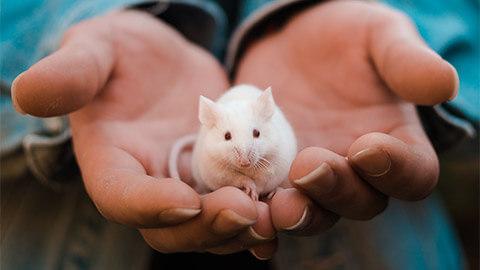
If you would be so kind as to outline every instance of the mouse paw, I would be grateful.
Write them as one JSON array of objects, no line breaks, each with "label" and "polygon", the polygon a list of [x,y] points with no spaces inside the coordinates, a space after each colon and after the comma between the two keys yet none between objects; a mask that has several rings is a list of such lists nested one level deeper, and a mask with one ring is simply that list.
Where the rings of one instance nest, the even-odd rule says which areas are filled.
[{"label": "mouse paw", "polygon": [[268,193],[265,198],[268,200],[271,200],[273,197],[278,191],[284,189],[280,187],[278,187]]},{"label": "mouse paw", "polygon": [[250,185],[246,185],[240,188],[243,191],[253,200],[256,201],[258,201],[259,197],[258,192],[256,190],[256,185],[254,184],[248,184]]}]

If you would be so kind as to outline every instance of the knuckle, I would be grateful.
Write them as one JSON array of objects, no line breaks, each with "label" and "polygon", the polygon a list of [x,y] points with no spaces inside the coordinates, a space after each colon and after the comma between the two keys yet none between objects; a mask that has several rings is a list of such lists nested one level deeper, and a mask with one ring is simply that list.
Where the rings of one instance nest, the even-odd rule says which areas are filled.
[{"label": "knuckle", "polygon": [[364,221],[373,219],[375,217],[380,214],[387,208],[388,204],[388,199],[384,199],[386,200],[381,201],[367,207],[360,217],[359,220],[364,220]]},{"label": "knuckle", "polygon": [[397,191],[404,191],[397,196],[401,199],[412,201],[422,200],[432,193],[438,182],[439,174],[439,167],[438,162],[436,158],[429,159],[423,158],[424,162],[419,162],[420,165],[414,169],[410,175],[405,175],[403,178],[404,181],[398,181]]},{"label": "knuckle", "polygon": [[375,21],[379,24],[383,24],[383,25],[387,24],[396,23],[407,23],[413,25],[414,25],[411,19],[403,12],[399,10],[389,7],[385,5],[379,5],[375,12],[374,21]]},{"label": "knuckle", "polygon": [[82,30],[80,29],[82,28],[80,23],[78,23],[73,25],[65,32],[65,33],[63,37],[63,41],[67,40],[75,36],[80,33],[81,33]]},{"label": "knuckle", "polygon": [[430,179],[425,179],[423,185],[422,185],[418,188],[406,196],[405,199],[411,201],[415,201],[422,200],[429,196],[433,191],[437,183],[437,178],[433,178],[433,177]]},{"label": "knuckle", "polygon": [[191,238],[189,242],[189,249],[191,249],[191,251],[205,252],[209,249],[215,248],[221,244],[221,240],[215,239],[211,237],[210,238],[203,236],[199,235],[195,235],[197,236]]},{"label": "knuckle", "polygon": [[107,220],[111,222],[118,222],[118,221],[112,213],[104,207],[100,206],[96,204],[96,207],[99,213]]},{"label": "knuckle", "polygon": [[161,253],[168,254],[179,252],[166,244],[166,241],[159,241],[154,237],[149,236],[143,232],[141,230],[141,234],[145,242],[153,249]]}]

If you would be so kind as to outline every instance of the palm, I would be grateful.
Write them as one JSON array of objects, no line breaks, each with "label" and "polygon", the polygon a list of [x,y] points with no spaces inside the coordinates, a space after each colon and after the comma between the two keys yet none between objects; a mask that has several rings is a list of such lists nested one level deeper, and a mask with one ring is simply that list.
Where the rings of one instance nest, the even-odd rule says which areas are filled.
[{"label": "palm", "polygon": [[222,68],[211,55],[188,42],[171,28],[160,21],[144,13],[136,11],[122,11],[84,21],[68,30],[60,49],[40,61],[16,79],[12,88],[12,95],[15,106],[21,112],[44,117],[70,113],[73,140],[76,156],[87,191],[99,210],[107,219],[138,228],[147,242],[154,248],[164,252],[209,250],[218,253],[230,253],[266,242],[252,237],[246,229],[251,226],[267,237],[266,247],[270,255],[277,244],[271,240],[276,235],[269,218],[268,206],[259,202],[254,203],[240,190],[233,188],[224,188],[201,197],[190,187],[181,181],[166,177],[166,162],[169,149],[174,140],[197,129],[197,104],[200,93],[214,98],[230,86]]},{"label": "palm", "polygon": [[[379,213],[386,205],[386,195],[406,199],[422,198],[431,191],[436,181],[436,157],[419,123],[412,103],[430,105],[445,101],[451,95],[456,75],[453,69],[436,55],[426,51],[404,21],[390,18],[391,13],[369,4],[356,1],[330,1],[311,8],[293,18],[284,29],[251,45],[239,65],[234,83],[250,83],[262,88],[272,86],[275,100],[285,112],[297,133],[300,148],[312,146],[299,153],[290,170],[290,181],[297,189],[280,190],[269,203],[253,202],[236,188],[223,188],[200,197],[196,192],[183,182],[165,178],[168,151],[174,140],[197,129],[197,104],[200,93],[213,99],[230,86],[226,76],[213,57],[189,43],[163,23],[140,12],[124,11],[88,20],[70,30],[59,50],[36,64],[15,80],[12,93],[16,108],[33,115],[45,117],[70,113],[74,146],[86,188],[101,213],[110,220],[142,229],[145,240],[155,249],[166,252],[200,250],[228,254],[251,246],[269,256],[275,252],[275,230],[290,228],[299,221],[301,234],[311,234],[325,229],[336,221],[336,215],[365,219]],[[393,163],[388,173],[373,177],[353,167],[351,155],[377,144],[387,151]],[[309,181],[295,182],[322,164],[330,165],[332,170],[322,170]],[[403,53],[393,54],[381,50],[390,46],[381,42],[399,38],[401,47],[390,50]],[[370,20],[386,13],[380,22],[395,23],[394,31]],[[404,55],[416,51],[412,64],[390,55]],[[264,236],[261,240],[245,230],[247,226]],[[305,227],[303,217],[309,208],[311,218]],[[334,188],[325,193],[321,187],[333,182]],[[377,166],[379,160],[368,156],[364,160]],[[380,32],[379,36],[372,37],[372,32]]]},{"label": "palm", "polygon": [[[297,133],[300,149],[312,145],[324,147],[345,156],[350,146],[359,136],[372,132],[380,132],[389,134],[401,132],[407,128],[419,129],[420,127],[413,105],[403,101],[391,92],[379,75],[370,58],[367,45],[369,34],[368,21],[347,12],[340,16],[336,12],[334,17],[328,17],[313,10],[297,18],[293,19],[280,35],[275,35],[251,48],[251,56],[246,58],[240,67],[237,79],[238,83],[245,81],[259,84],[262,88],[271,84],[276,101],[282,107]],[[261,72],[262,76],[254,76]]]},{"label": "palm", "polygon": [[[277,86],[277,99],[289,118],[297,133],[300,149],[313,145],[329,149],[341,155],[346,156],[351,145],[356,139],[362,135],[373,132],[380,132],[392,135],[408,128],[413,128],[421,133],[421,126],[417,119],[416,112],[413,105],[396,98],[377,78],[367,82],[363,77],[338,78],[332,77],[311,76],[310,78],[293,78],[289,81],[289,85],[283,83]],[[289,89],[297,89],[302,83],[304,88],[303,95],[296,95]],[[328,74],[328,70],[317,69],[316,72]],[[350,83],[342,85],[346,80]],[[369,76],[374,77],[373,71]]]},{"label": "palm", "polygon": [[[215,96],[228,87],[226,78],[213,57],[187,43],[176,33],[160,28],[157,21],[138,22],[142,27],[122,21],[114,21],[116,29],[112,38],[115,42],[115,56],[116,62],[107,84],[89,105],[71,115],[71,123],[75,142],[89,144],[90,148],[110,146],[129,153],[126,158],[139,162],[144,168],[147,174],[155,177],[166,176],[166,164],[168,151],[174,140],[186,134],[195,132],[198,126],[197,113],[197,102],[200,94]],[[151,35],[163,31],[165,35]],[[78,151],[83,151],[82,147],[77,147]]]},{"label": "palm", "polygon": [[[380,5],[355,1],[331,1],[319,4],[295,15],[283,28],[251,44],[237,67],[235,83],[252,83],[264,88],[271,86],[276,101],[285,113],[295,130],[301,151],[290,168],[289,182],[302,193],[290,189],[277,194],[271,202],[273,222],[278,227],[290,228],[308,208],[313,213],[309,225],[301,230],[301,234],[310,234],[325,229],[323,220],[332,220],[332,213],[354,219],[370,219],[386,207],[388,196],[410,200],[422,199],[431,192],[437,181],[438,167],[436,156],[423,130],[415,109],[415,104],[428,105],[438,104],[449,98],[455,90],[457,77],[453,68],[425,46],[411,22],[402,15]],[[290,209],[289,214],[283,209]]]}]

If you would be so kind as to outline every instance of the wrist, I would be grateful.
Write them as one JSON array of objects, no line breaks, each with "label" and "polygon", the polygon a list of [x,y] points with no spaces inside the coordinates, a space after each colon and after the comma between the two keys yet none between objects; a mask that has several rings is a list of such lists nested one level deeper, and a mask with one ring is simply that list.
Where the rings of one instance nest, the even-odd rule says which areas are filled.
[{"label": "wrist", "polygon": [[[289,22],[292,17],[305,10],[317,5],[327,2],[331,2],[336,0],[288,0],[284,1],[274,1],[265,5],[247,17],[246,20],[241,23],[233,34],[228,46],[225,61],[225,66],[231,77],[234,77],[236,72],[239,61],[252,43],[273,33],[279,30]],[[360,0],[364,2],[376,2],[376,0]]]}]

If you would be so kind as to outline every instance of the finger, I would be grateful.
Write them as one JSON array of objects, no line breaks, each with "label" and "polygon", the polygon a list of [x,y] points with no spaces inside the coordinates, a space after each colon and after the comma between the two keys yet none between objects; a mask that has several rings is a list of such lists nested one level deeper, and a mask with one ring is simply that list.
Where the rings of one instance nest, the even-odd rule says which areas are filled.
[{"label": "finger", "polygon": [[264,202],[256,201],[255,203],[258,214],[257,222],[253,225],[245,232],[241,234],[237,237],[240,242],[247,246],[251,246],[266,242],[272,240],[276,237],[276,231],[273,225],[270,212],[270,206]]},{"label": "finger", "polygon": [[354,219],[370,219],[384,210],[387,204],[387,200],[386,196],[372,188],[356,174],[345,158],[337,154],[326,149],[315,147],[309,147],[299,153],[293,163],[291,168],[289,177],[292,185],[306,194],[321,206],[339,215]]},{"label": "finger", "polygon": [[[276,251],[278,247],[278,238],[271,239],[273,240],[268,240],[268,242],[264,242],[260,244],[247,246],[243,245],[237,241],[233,240],[228,241],[216,247],[208,249],[206,251],[213,254],[222,255],[237,253],[245,250],[248,248],[249,252],[259,260],[266,260],[272,257]],[[259,253],[257,254],[257,250]]]},{"label": "finger", "polygon": [[104,20],[98,18],[83,22],[71,28],[66,34],[59,50],[41,60],[16,78],[12,84],[11,92],[13,103],[18,112],[43,117],[67,114],[80,108],[90,101],[103,87],[108,79],[113,68],[114,60],[114,53],[109,24]]},{"label": "finger", "polygon": [[275,239],[267,243],[255,246],[255,247],[249,249],[250,253],[255,257],[260,260],[266,260],[270,259],[274,255],[278,248],[278,240],[276,237]]},{"label": "finger", "polygon": [[165,253],[179,252],[206,251],[226,243],[239,234],[247,229],[256,222],[258,215],[255,204],[248,196],[238,189],[233,187],[224,187],[202,197],[202,211],[200,215],[186,222],[173,226],[160,229],[142,229],[141,232],[147,242],[150,246],[158,251]]},{"label": "finger", "polygon": [[256,223],[251,226],[233,238],[227,241],[221,245],[208,250],[208,252],[219,254],[229,254],[239,252],[250,248],[255,246],[260,247],[264,244],[271,246],[271,242],[275,239],[276,235],[276,231],[273,226],[271,219],[270,211],[270,207],[266,203],[257,201],[256,200],[255,204],[257,208],[258,217]]},{"label": "finger", "polygon": [[393,136],[380,133],[373,133],[367,134],[359,138],[351,145],[348,155],[350,164],[361,177],[367,181],[378,190],[390,196],[406,200],[416,200],[423,199],[432,192],[437,183],[439,172],[439,167],[437,157],[433,149],[426,139],[424,143],[412,141],[411,137],[415,132],[408,130],[398,130],[394,135],[403,135],[403,141]]},{"label": "finger", "polygon": [[77,156],[77,160],[82,171],[82,175],[86,189],[92,199],[103,216],[112,221],[137,228],[166,226],[187,220],[199,214],[201,210],[201,201],[199,195],[189,186],[182,181],[171,179],[159,179],[149,176],[140,162],[127,152],[112,145],[104,146],[99,144],[95,147],[78,147],[82,140],[74,140]]},{"label": "finger", "polygon": [[338,216],[321,208],[316,204],[307,196],[294,188],[286,188],[288,189],[279,190],[274,196],[271,201],[271,206],[272,220],[274,225],[278,231],[282,231],[289,234],[298,235],[312,235],[326,230],[332,226],[338,219]]},{"label": "finger", "polygon": [[441,103],[448,100],[452,100],[458,93],[459,83],[458,75],[454,67],[429,48],[421,38],[414,25],[406,16],[401,13],[381,6],[372,17],[369,30],[368,51],[378,72],[391,90],[404,99],[420,105],[432,105]]}]

